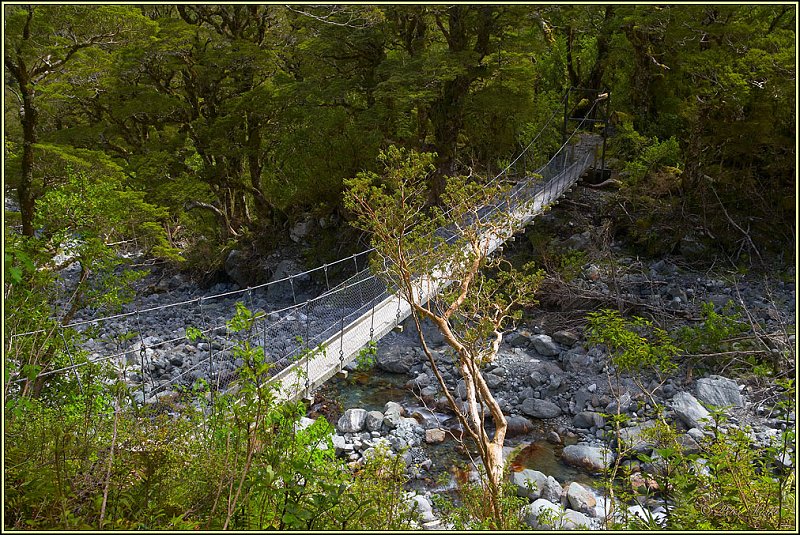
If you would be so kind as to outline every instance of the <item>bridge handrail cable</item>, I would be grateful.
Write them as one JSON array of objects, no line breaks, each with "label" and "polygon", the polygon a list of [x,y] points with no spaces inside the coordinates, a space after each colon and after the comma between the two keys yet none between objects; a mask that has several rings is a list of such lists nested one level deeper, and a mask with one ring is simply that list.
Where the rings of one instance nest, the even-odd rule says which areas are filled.
[{"label": "bridge handrail cable", "polygon": [[[370,248],[346,257],[279,279],[241,289],[205,296],[198,297],[181,301],[100,317],[77,321],[57,326],[61,328],[73,328],[105,321],[124,318],[135,315],[196,303],[202,299],[206,301],[241,294],[250,291],[257,290],[288,281],[295,278],[306,276],[342,263],[352,261],[357,258],[375,251],[374,246]],[[513,166],[530,148],[541,136],[560,110],[557,107],[531,142],[501,171],[490,180],[487,185],[493,184]],[[46,328],[18,333],[12,333],[10,337],[17,338],[47,332]],[[453,208],[449,208],[443,215],[447,215]]]},{"label": "bridge handrail cable", "polygon": [[[155,311],[187,304],[200,303],[225,296],[241,294],[282,282],[348,261],[354,261],[358,257],[373,252],[375,247],[366,250],[304,272],[256,286],[206,297],[202,296],[187,300],[105,317],[54,327],[61,330],[72,327],[135,315],[139,313]],[[345,290],[374,281],[376,276],[372,275],[356,282],[347,283],[362,276],[370,270],[368,266],[334,288],[306,301],[264,314],[262,321],[266,322],[269,317],[279,313],[302,309]],[[135,349],[130,349],[88,361],[52,370],[39,374],[40,378],[72,370],[87,364],[101,362],[131,354]],[[515,159],[486,184],[490,184],[498,180],[532,147],[534,142],[539,138],[555,116],[554,112],[536,136]],[[583,120],[569,136],[556,153],[539,171],[546,168],[554,162],[583,124]],[[167,344],[185,340],[185,335],[148,345],[146,349],[154,349]],[[545,187],[575,165],[574,162],[568,169],[564,169],[540,185]],[[12,334],[11,338],[40,333],[46,330],[39,330]],[[495,203],[491,210],[482,217],[487,217],[500,208]],[[347,315],[349,317],[361,311],[368,304],[362,304],[359,308]],[[212,327],[199,332],[206,335],[218,327]],[[513,193],[516,198],[525,187],[520,187]],[[389,295],[385,290],[372,299]],[[285,316],[272,323],[278,324],[286,320]],[[319,334],[323,336],[333,327],[329,327]],[[291,358],[299,349],[281,359]],[[16,379],[8,382],[16,383],[26,379]],[[189,372],[194,367],[181,373],[179,377]],[[451,212],[452,208],[444,213]]]}]

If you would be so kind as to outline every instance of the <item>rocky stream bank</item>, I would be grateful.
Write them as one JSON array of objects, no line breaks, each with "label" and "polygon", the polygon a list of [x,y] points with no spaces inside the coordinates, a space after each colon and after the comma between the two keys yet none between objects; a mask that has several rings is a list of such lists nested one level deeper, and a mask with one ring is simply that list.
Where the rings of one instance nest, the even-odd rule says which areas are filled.
[{"label": "rocky stream bank", "polygon": [[[722,270],[693,268],[680,256],[641,260],[613,242],[598,255],[596,228],[558,206],[536,222],[556,229],[550,243],[563,252],[580,251],[581,263],[569,278],[543,289],[542,308],[527,311],[522,323],[506,333],[497,359],[483,370],[508,420],[507,452],[517,493],[530,499],[524,514],[530,527],[541,528],[541,512],[550,511],[558,518],[556,527],[602,529],[609,506],[602,495],[599,475],[627,445],[638,453],[652,453],[655,445],[647,440],[645,430],[653,425],[653,402],[665,407],[664,419],[681,430],[680,442],[687,451],[698,451],[698,441],[709,434],[709,408],[720,408],[728,418],[721,427],[746,429],[756,445],[765,446],[784,429],[795,427],[794,412],[784,418],[774,410],[780,395],[771,377],[738,376],[726,369],[683,366],[662,384],[644,382],[655,394],[651,400],[629,376],[613,382],[614,369],[605,346],[588,344],[585,333],[585,312],[607,307],[656,319],[670,328],[699,324],[701,304],[709,303],[720,313],[731,303],[739,306],[763,346],[763,353],[786,362],[794,376],[796,287],[792,268],[782,279],[731,275]],[[347,379],[336,378],[316,392],[308,417],[324,417],[337,427],[333,442],[336,452],[355,467],[376,448],[386,448],[403,457],[407,466],[409,498],[419,505],[422,528],[446,528],[430,498],[433,494],[452,491],[459,473],[452,467],[469,462],[470,446],[460,441],[460,429],[422,352],[414,328],[407,323],[403,331],[390,333],[379,342],[373,368],[364,370],[352,363]],[[123,311],[129,314],[97,325],[85,348],[96,357],[120,351],[119,363],[130,383],[138,388],[139,401],[155,402],[200,379],[223,385],[234,377],[239,363],[229,352],[231,337],[225,326],[239,301],[253,309],[297,322],[297,311],[279,312],[282,304],[316,295],[320,284],[308,278],[297,288],[240,293],[236,282],[225,282],[203,290],[182,276],[154,271],[145,282],[148,289]],[[425,333],[449,389],[462,399],[465,391],[448,348],[436,331],[427,326]],[[662,520],[665,511],[663,502],[649,501],[619,504],[633,514]],[[273,279],[301,271],[296,259],[274,256]],[[619,413],[627,417],[621,446],[606,415]],[[192,342],[185,337],[188,327],[205,326],[209,335]],[[646,486],[653,466],[640,465],[637,481]],[[792,466],[795,451],[775,462]],[[219,356],[208,366],[208,351]],[[474,467],[459,476],[475,477]]]},{"label": "rocky stream bank", "polygon": [[[655,445],[642,436],[643,431],[654,425],[649,400],[629,377],[618,386],[610,380],[609,357],[603,346],[589,347],[579,329],[548,331],[533,320],[507,334],[496,361],[485,368],[485,375],[509,421],[507,452],[512,465],[512,479],[520,494],[531,499],[525,516],[532,527],[542,528],[538,518],[543,511],[552,511],[560,520],[562,529],[601,528],[608,507],[601,492],[599,474],[611,465],[619,451],[613,426],[603,415],[620,412],[629,417],[621,437],[638,453],[651,454]],[[423,528],[441,527],[430,505],[430,494],[452,489],[454,474],[449,485],[440,484],[441,473],[449,474],[451,467],[440,463],[469,463],[469,458],[459,440],[459,425],[450,411],[412,329],[386,336],[378,346],[373,376],[383,377],[366,383],[353,368],[356,378],[338,379],[318,393],[318,402],[311,410],[313,416],[324,414],[337,425],[334,441],[338,454],[355,465],[380,444],[405,457],[417,501],[423,502]],[[665,418],[683,432],[680,440],[688,452],[697,452],[702,437],[711,433],[709,408],[722,408],[728,417],[722,428],[748,428],[754,442],[764,447],[787,426],[795,426],[794,415],[784,420],[772,412],[775,400],[766,385],[713,374],[696,377],[677,374],[656,390],[655,400],[666,408]],[[697,302],[718,301],[720,309],[725,303],[720,296],[747,295],[750,311],[763,301],[753,286],[732,288],[715,279],[670,270],[655,279],[663,290],[654,295],[688,315]],[[448,348],[431,328],[426,332],[448,387],[463,400],[464,390]],[[776,329],[779,322],[794,323],[793,289],[787,290],[781,308],[764,308],[759,320]],[[629,514],[663,520],[665,505],[653,500],[645,503],[625,504]],[[383,388],[384,405],[373,394],[367,403],[351,390]],[[588,286],[604,283],[594,270],[587,268],[584,279]],[[693,297],[679,302],[672,298],[673,288],[679,286]],[[653,303],[652,294],[640,295],[644,302]],[[635,295],[637,287],[627,286],[630,295]],[[791,334],[785,344],[795,344]],[[646,474],[640,480],[647,485]]]},{"label": "rocky stream bank", "polygon": [[[715,432],[742,429],[750,436],[754,448],[766,448],[786,429],[795,427],[795,411],[785,414],[775,408],[782,395],[773,376],[736,372],[736,366],[688,359],[662,385],[652,376],[642,384],[655,395],[649,398],[629,375],[614,382],[614,368],[605,346],[587,343],[585,313],[602,308],[616,308],[657,321],[669,330],[701,324],[704,303],[722,316],[737,310],[741,321],[752,326],[751,336],[759,340],[760,358],[780,365],[788,378],[795,375],[796,276],[792,267],[781,277],[737,273],[690,264],[688,253],[643,261],[612,240],[601,252],[597,227],[567,207],[557,207],[536,222],[552,233],[550,245],[563,253],[578,252],[583,262],[570,278],[551,285],[540,309],[528,311],[518,327],[506,333],[497,359],[483,371],[509,422],[506,455],[511,465],[511,479],[519,495],[529,499],[523,515],[532,528],[603,529],[613,508],[602,490],[601,473],[616,461],[632,469],[631,487],[655,487],[654,476],[659,469],[655,442],[646,432],[656,424],[653,404],[665,407],[663,419],[679,431],[678,441],[686,453],[701,453],[700,443]],[[414,328],[407,325],[402,333],[392,333],[380,341],[370,381],[353,370],[349,379],[337,379],[320,391],[311,415],[324,415],[338,427],[335,442],[338,454],[355,465],[381,443],[406,459],[411,491],[422,512],[422,528],[443,528],[430,496],[452,490],[458,475],[451,466],[470,464],[469,445],[460,441],[460,429],[421,350]],[[428,327],[425,333],[449,389],[463,401],[464,390],[448,348],[435,330]],[[653,497],[614,504],[613,515],[617,518],[624,514],[663,523],[667,504]],[[776,467],[794,468],[794,446],[773,461]],[[620,414],[626,419],[618,436],[608,414]],[[581,201],[595,202],[603,194],[583,188]],[[724,413],[725,421],[716,427],[710,410]],[[640,454],[655,455],[655,461],[641,464],[635,457]],[[520,239],[521,245],[508,248],[513,255],[530,246]],[[474,465],[466,474],[475,477]]]}]

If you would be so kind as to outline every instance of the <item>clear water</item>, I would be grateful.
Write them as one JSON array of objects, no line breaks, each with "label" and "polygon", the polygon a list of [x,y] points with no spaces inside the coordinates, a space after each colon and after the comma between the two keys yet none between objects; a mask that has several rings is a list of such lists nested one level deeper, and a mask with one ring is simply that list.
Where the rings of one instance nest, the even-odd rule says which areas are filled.
[{"label": "clear water", "polygon": [[537,470],[547,475],[552,476],[562,484],[574,481],[591,486],[597,485],[597,480],[590,475],[561,461],[561,452],[564,446],[575,441],[573,440],[561,445],[555,445],[545,441],[534,441],[523,447],[511,461],[511,470],[520,471],[524,469],[530,469]]},{"label": "clear water", "polygon": [[[408,415],[418,410],[428,419],[435,418],[443,429],[457,430],[458,422],[453,415],[432,412],[425,408],[412,392],[404,387],[409,378],[403,374],[393,374],[374,369],[367,372],[351,372],[347,379],[333,378],[316,393],[317,403],[312,408],[312,416],[316,416],[315,410],[326,404],[329,408],[329,414],[319,410],[335,425],[335,419],[345,410],[352,408],[383,411],[387,401],[396,401],[406,408]],[[573,481],[592,486],[598,482],[590,475],[566,464],[561,461],[561,450],[571,441],[566,439],[566,444],[555,445],[543,440],[551,429],[545,421],[537,421],[533,431],[525,436],[506,439],[506,445],[516,450],[511,466],[511,470],[533,469],[554,477],[562,484]],[[448,434],[444,443],[429,445],[423,444],[426,456],[434,462],[426,478],[413,482],[414,487],[442,491],[453,487],[457,468],[470,463],[463,444]],[[474,448],[470,448],[473,458],[478,458]]]},{"label": "clear water", "polygon": [[400,374],[383,373],[376,370],[367,372],[351,372],[346,379],[336,378],[331,379],[326,385],[335,399],[341,403],[343,410],[354,408],[362,408],[368,411],[375,410],[383,411],[385,404],[389,401],[394,401],[406,406],[411,402],[417,402],[412,393],[403,386],[408,380],[407,376]]}]

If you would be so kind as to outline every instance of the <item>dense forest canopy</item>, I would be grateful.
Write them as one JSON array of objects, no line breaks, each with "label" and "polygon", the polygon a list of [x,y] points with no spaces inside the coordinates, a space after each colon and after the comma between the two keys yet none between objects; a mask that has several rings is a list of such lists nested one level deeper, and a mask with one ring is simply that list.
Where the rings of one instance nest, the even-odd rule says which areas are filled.
[{"label": "dense forest canopy", "polygon": [[[310,268],[331,262],[366,248],[367,238],[352,227],[358,216],[346,207],[346,184],[359,175],[381,177],[381,155],[406,153],[430,163],[422,212],[448,198],[448,184],[477,189],[541,133],[532,151],[544,162],[564,141],[558,127],[542,129],[550,116],[561,118],[565,94],[573,87],[607,95],[607,166],[618,189],[603,210],[610,234],[633,249],[631,256],[661,257],[676,252],[704,267],[718,257],[742,271],[796,263],[796,3],[745,4],[407,4],[403,5],[147,4],[4,4],[4,330],[6,419],[18,440],[6,526],[86,528],[166,526],[175,529],[250,527],[353,529],[408,528],[396,491],[403,467],[368,464],[356,483],[317,446],[332,431],[324,420],[300,433],[301,408],[275,408],[265,389],[244,390],[246,402],[206,416],[202,409],[185,420],[121,411],[125,396],[123,381],[89,358],[79,343],[94,335],[69,328],[78,313],[105,318],[136,297],[135,285],[154,263],[189,275],[192,281],[207,286],[226,278],[225,262],[236,254],[258,268],[242,286],[265,282],[276,273],[265,259],[293,244],[296,225],[313,221],[300,246]],[[253,511],[282,514],[257,521],[237,516],[236,502],[255,453],[270,457],[259,469]],[[140,467],[144,480],[109,498],[110,480],[129,481],[132,466]],[[264,373],[263,353],[249,347],[245,357],[258,364],[252,378]],[[159,498],[166,504],[147,521],[142,512]],[[200,426],[211,430],[202,442],[184,440]],[[117,446],[151,440],[147,453]],[[207,523],[186,512],[186,503],[206,514]],[[261,482],[282,481],[259,495]],[[119,333],[120,347],[138,334]],[[282,510],[306,500],[309,509]],[[230,505],[225,512],[220,500],[227,492]],[[308,510],[326,511],[309,521]],[[241,479],[230,463],[243,466]]]},{"label": "dense forest canopy", "polygon": [[[795,7],[788,5],[385,5],[297,6],[241,4],[217,5],[65,5],[33,4],[4,6],[5,195],[19,208],[5,211],[6,299],[36,312],[14,315],[15,330],[35,330],[52,315],[57,270],[76,263],[82,269],[77,287],[65,289],[71,306],[58,314],[64,324],[86,305],[109,310],[131,297],[131,283],[142,274],[119,272],[123,249],[170,262],[207,281],[215,279],[233,248],[261,258],[288,240],[292,226],[309,216],[329,223],[316,237],[309,262],[315,265],[340,257],[365,243],[353,238],[342,200],[343,182],[359,172],[376,170],[378,153],[392,145],[435,154],[431,202],[437,202],[450,175],[486,176],[503,165],[538,132],[571,86],[611,92],[609,163],[623,183],[614,232],[629,237],[646,255],[688,250],[699,241],[748,266],[791,260],[795,237]],[[562,142],[554,129],[535,148],[546,156]]]}]

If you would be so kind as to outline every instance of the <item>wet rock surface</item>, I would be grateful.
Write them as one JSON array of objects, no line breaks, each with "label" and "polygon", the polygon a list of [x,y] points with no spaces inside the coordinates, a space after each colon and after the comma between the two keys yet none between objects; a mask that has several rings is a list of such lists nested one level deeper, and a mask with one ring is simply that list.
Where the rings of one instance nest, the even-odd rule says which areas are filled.
[{"label": "wet rock surface", "polygon": [[[496,359],[482,370],[509,421],[508,444],[515,445],[546,441],[553,445],[558,465],[585,472],[587,478],[606,467],[621,445],[641,453],[651,453],[655,445],[646,432],[655,423],[648,415],[649,398],[628,377],[612,387],[610,379],[614,374],[606,347],[589,345],[580,322],[563,322],[560,313],[573,307],[622,304],[629,313],[643,314],[657,309],[676,326],[698,324],[701,303],[709,303],[720,313],[730,302],[742,306],[761,327],[760,335],[777,355],[796,344],[795,335],[785,336],[781,327],[795,324],[795,283],[780,279],[767,284],[758,276],[726,279],[705,269],[692,269],[681,256],[645,261],[612,247],[615,254],[615,273],[605,263],[587,261],[571,284],[577,297],[564,298],[557,312],[533,311],[505,335]],[[128,315],[103,322],[84,345],[92,356],[115,354],[130,383],[145,386],[133,394],[139,402],[153,402],[201,379],[222,386],[236,379],[241,362],[232,351],[232,345],[245,340],[264,348],[268,354],[290,354],[303,346],[285,336],[301,329],[324,334],[331,324],[358,311],[345,305],[314,310],[312,315],[285,307],[319,293],[324,287],[310,277],[291,284],[244,292],[236,282],[223,282],[203,290],[181,275],[154,270],[142,283],[143,292],[121,312]],[[436,490],[436,476],[450,468],[443,463],[467,460],[455,451],[461,430],[421,349],[412,323],[406,322],[402,333],[392,332],[379,342],[375,370],[397,381],[384,391],[381,402],[343,407],[330,421],[338,427],[332,443],[338,455],[356,464],[381,447],[401,456],[420,496]],[[660,384],[651,383],[654,400],[666,407],[665,419],[681,429],[681,445],[688,451],[697,451],[706,433],[710,413],[703,403],[721,410],[729,418],[724,426],[750,427],[757,443],[765,445],[795,420],[777,418],[763,388],[739,379],[705,370],[691,377],[684,370]],[[532,467],[514,473],[516,487],[527,489],[526,482],[535,483],[526,512],[527,523],[534,528],[543,526],[537,515],[547,510],[559,516],[562,529],[574,529],[582,525],[598,527],[599,501],[586,479],[579,483],[597,502],[592,510],[590,498],[554,473]],[[448,389],[463,401],[464,389],[453,355],[433,326],[426,322],[422,326]],[[238,302],[275,320],[274,330],[237,335],[226,328]],[[287,255],[276,254],[261,269],[261,276],[276,281],[299,270],[299,263]],[[589,252],[595,237],[592,231],[573,227],[565,246]],[[233,254],[226,267],[240,284],[248,278],[242,254]],[[428,512],[423,501],[414,497],[424,517],[423,527],[438,527],[435,508]],[[603,414],[620,414],[628,420],[616,438],[613,424]],[[191,327],[205,331],[201,338],[189,339],[186,335]],[[655,514],[657,506],[644,504],[641,513]],[[76,317],[76,321],[92,318],[92,309]],[[296,227],[297,239],[308,229]],[[448,458],[436,455],[449,450]]]},{"label": "wet rock surface", "polygon": [[[511,480],[520,495],[532,501],[526,508],[526,523],[537,529],[601,529],[606,513],[598,474],[615,462],[619,451],[627,452],[621,463],[632,463],[637,453],[653,454],[658,443],[650,437],[655,424],[651,401],[666,407],[665,420],[679,429],[678,443],[686,453],[702,453],[698,444],[706,438],[710,411],[703,404],[722,410],[728,419],[722,429],[750,426],[758,444],[765,445],[776,430],[762,408],[761,394],[745,381],[707,371],[691,377],[681,370],[660,384],[652,376],[641,382],[652,396],[652,400],[624,373],[619,384],[612,384],[613,370],[606,347],[588,345],[582,325],[557,323],[546,313],[532,314],[505,336],[496,360],[485,368],[484,375],[496,385],[494,392],[510,424],[506,444],[519,446],[549,443],[554,450],[554,464],[538,462],[512,467]],[[753,312],[774,341],[780,326],[794,323],[794,285],[783,282],[770,288],[757,279],[723,280],[704,271],[687,268],[679,257],[647,262],[623,256],[618,258],[618,279],[612,282],[608,267],[598,263],[585,267],[574,284],[599,302],[613,303],[614,295],[619,295],[635,314],[659,309],[670,315],[670,327],[698,325],[700,305],[710,301],[717,312],[723,312],[730,300]],[[403,375],[406,387],[443,414],[451,415],[428,363],[420,357]],[[461,400],[465,389],[446,346],[440,341],[431,345],[439,360],[446,385]],[[415,333],[408,327],[404,334],[390,333],[377,348],[409,352],[416,341],[402,337]],[[650,463],[639,464],[635,476],[638,486],[651,486],[661,466],[657,457]],[[660,522],[664,519],[663,506],[653,501],[638,505],[623,504],[630,514],[644,514]],[[443,448],[454,439],[448,432],[444,443],[422,441],[422,455],[430,455],[434,448]],[[617,432],[608,415],[620,414],[626,421]],[[786,337],[775,346],[786,348],[795,341]],[[550,523],[542,522],[542,513],[550,517]]]}]

